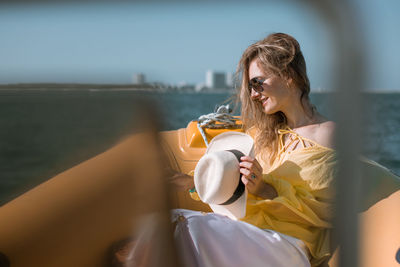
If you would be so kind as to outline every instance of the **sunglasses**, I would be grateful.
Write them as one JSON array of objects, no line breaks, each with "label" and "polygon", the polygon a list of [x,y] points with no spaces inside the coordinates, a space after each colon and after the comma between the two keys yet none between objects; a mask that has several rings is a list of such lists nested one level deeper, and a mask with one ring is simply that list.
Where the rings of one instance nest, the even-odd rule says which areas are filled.
[{"label": "sunglasses", "polygon": [[252,79],[249,82],[248,87],[249,85],[249,89],[251,92],[251,88],[252,89],[257,92],[260,93],[264,91],[263,84],[266,79],[258,78],[256,77]]}]

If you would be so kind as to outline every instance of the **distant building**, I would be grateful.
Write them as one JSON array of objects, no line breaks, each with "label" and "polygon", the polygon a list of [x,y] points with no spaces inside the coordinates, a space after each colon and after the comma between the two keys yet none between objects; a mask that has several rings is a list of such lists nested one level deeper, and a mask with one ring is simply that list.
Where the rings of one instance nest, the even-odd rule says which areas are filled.
[{"label": "distant building", "polygon": [[227,87],[226,82],[226,74],[223,72],[217,72],[210,70],[209,69],[206,73],[206,87],[211,88],[216,88],[220,89],[225,88]]},{"label": "distant building", "polygon": [[146,83],[145,74],[141,73],[135,73],[133,76],[132,82],[135,84],[142,84]]},{"label": "distant building", "polygon": [[228,72],[226,74],[226,86],[230,88],[233,88],[234,86],[234,73]]}]

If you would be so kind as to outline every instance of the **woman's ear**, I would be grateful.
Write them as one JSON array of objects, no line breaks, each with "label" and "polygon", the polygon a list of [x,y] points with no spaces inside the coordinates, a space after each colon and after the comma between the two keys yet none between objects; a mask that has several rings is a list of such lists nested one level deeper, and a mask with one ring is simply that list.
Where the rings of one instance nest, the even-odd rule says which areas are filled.
[{"label": "woman's ear", "polygon": [[293,85],[293,79],[292,78],[288,78],[287,81],[289,87],[292,87]]},{"label": "woman's ear", "polygon": [[289,89],[294,89],[295,88],[294,83],[292,78],[287,78],[286,80],[286,84]]}]

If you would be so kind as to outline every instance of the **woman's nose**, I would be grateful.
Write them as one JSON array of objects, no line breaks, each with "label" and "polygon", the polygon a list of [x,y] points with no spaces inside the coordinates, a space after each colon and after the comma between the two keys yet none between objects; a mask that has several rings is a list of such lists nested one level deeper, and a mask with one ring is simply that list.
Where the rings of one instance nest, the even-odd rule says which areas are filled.
[{"label": "woman's nose", "polygon": [[257,92],[253,89],[251,89],[251,97],[252,99],[256,99],[256,98],[260,97],[261,93]]}]

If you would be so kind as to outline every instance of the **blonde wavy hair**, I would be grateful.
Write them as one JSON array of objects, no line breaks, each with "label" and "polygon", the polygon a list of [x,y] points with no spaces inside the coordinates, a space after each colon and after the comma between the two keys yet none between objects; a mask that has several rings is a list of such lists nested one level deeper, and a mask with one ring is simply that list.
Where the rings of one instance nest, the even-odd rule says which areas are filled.
[{"label": "blonde wavy hair", "polygon": [[279,112],[269,115],[264,113],[260,101],[253,101],[250,96],[251,90],[249,87],[249,65],[254,59],[259,59],[259,67],[271,74],[285,79],[288,85],[290,83],[301,91],[300,101],[304,107],[304,103],[308,103],[311,108],[311,116],[313,115],[315,107],[311,105],[309,100],[310,86],[309,80],[306,71],[306,64],[298,42],[292,36],[282,33],[274,33],[261,40],[249,46],[244,52],[239,62],[236,75],[241,81],[238,90],[238,97],[241,102],[241,115],[245,131],[254,130],[255,147],[256,153],[266,159],[271,163],[275,157],[278,151],[279,142],[278,137],[278,129],[287,127],[287,119],[283,112]]}]

